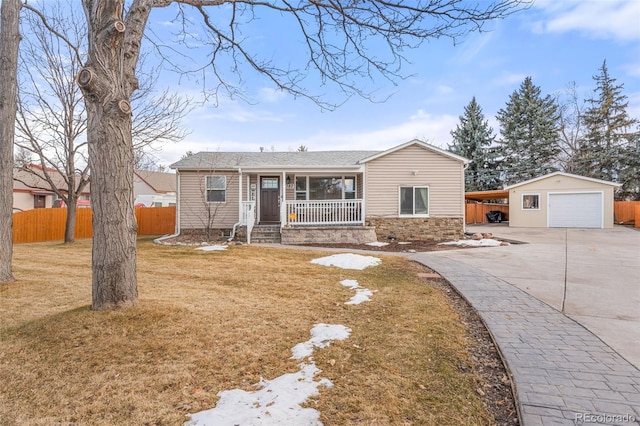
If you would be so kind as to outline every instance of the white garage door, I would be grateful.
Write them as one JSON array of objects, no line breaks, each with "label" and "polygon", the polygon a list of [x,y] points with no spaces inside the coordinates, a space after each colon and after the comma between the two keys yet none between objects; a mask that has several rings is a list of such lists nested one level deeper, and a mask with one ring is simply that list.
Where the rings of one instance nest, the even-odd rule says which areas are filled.
[{"label": "white garage door", "polygon": [[603,219],[603,212],[602,193],[563,193],[559,194],[549,194],[548,219],[549,227],[568,227],[591,228],[602,228]]}]

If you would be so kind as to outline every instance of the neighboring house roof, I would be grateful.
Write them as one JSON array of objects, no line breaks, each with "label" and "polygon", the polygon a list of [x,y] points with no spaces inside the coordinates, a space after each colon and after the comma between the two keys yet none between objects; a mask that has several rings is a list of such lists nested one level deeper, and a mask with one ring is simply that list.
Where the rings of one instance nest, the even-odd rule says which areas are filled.
[{"label": "neighboring house roof", "polygon": [[[48,193],[53,193],[51,187],[44,177],[44,173],[42,167],[34,164],[30,164],[22,167],[17,167],[13,169],[13,190],[17,192]],[[47,172],[58,189],[66,192],[68,188],[64,178],[57,170],[49,168]],[[89,184],[83,190],[84,195],[89,193]]]},{"label": "neighboring house roof", "polygon": [[133,171],[137,176],[157,193],[165,193],[176,192],[176,175],[173,173],[160,172],[141,170]]},{"label": "neighboring house roof", "polygon": [[581,180],[590,181],[590,182],[618,187],[622,186],[621,184],[613,182],[592,178],[573,174],[562,172],[554,172],[549,174],[535,178],[522,182],[508,186],[504,187],[504,190],[507,190],[539,181],[545,179],[551,178],[557,176],[562,176]]},{"label": "neighboring house roof", "polygon": [[335,168],[358,167],[366,162],[414,144],[465,163],[469,161],[461,157],[417,140],[414,140],[385,151],[353,151],[347,150],[341,151],[275,152],[202,152],[192,155],[172,164],[170,168],[182,170],[208,170],[212,169],[225,170],[233,170],[241,168],[309,168]]}]

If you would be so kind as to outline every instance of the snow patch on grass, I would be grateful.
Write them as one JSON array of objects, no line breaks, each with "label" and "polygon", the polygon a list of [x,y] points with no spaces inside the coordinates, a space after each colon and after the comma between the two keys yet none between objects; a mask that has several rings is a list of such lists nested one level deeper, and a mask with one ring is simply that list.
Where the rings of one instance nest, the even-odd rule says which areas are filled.
[{"label": "snow patch on grass", "polygon": [[311,263],[327,266],[333,266],[345,269],[362,270],[366,269],[368,267],[380,265],[381,261],[379,258],[369,256],[365,256],[349,253],[338,254],[315,259],[311,260]]}]

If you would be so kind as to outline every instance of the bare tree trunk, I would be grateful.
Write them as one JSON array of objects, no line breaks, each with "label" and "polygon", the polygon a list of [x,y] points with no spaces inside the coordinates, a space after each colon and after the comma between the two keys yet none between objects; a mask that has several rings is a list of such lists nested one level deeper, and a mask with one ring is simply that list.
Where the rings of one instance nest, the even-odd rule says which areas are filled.
[{"label": "bare tree trunk", "polygon": [[67,216],[65,226],[64,243],[71,243],[75,242],[75,234],[77,210],[77,196],[74,191],[70,191],[67,196]]},{"label": "bare tree trunk", "polygon": [[130,5],[126,23],[123,22],[124,0],[82,0],[87,19],[89,46],[87,62],[76,78],[83,92],[87,114],[87,137],[89,148],[89,161],[91,172],[91,197],[93,212],[92,309],[111,309],[138,304],[136,272],[136,246],[137,226],[135,217],[133,193],[133,156],[131,107],[129,101],[132,93],[139,87],[135,72],[142,35],[152,4],[152,0],[136,0]]},{"label": "bare tree trunk", "polygon": [[131,119],[112,104],[106,104],[87,102],[89,154],[91,173],[91,197],[93,213],[92,290],[92,309],[112,309],[137,304],[138,299],[136,273],[136,244],[137,228],[133,201],[133,147],[131,141]]},{"label": "bare tree trunk", "polygon": [[19,27],[19,18],[21,6],[21,0],[2,0],[0,8],[0,283],[14,281],[12,270],[13,228],[13,150],[17,104],[16,92],[17,88],[17,69],[18,49],[20,40]]}]

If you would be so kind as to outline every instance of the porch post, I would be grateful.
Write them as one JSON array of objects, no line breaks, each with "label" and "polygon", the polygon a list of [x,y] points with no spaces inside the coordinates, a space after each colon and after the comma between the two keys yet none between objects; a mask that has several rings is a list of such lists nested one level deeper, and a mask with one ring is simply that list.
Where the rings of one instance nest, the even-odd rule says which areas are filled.
[{"label": "porch post", "polygon": [[242,169],[240,168],[238,169],[239,177],[239,182],[238,186],[239,196],[238,211],[239,217],[237,222],[242,223],[244,218],[243,215],[243,190],[242,192],[243,184],[243,178]]},{"label": "porch post", "polygon": [[282,171],[281,182],[281,186],[280,184],[281,189],[280,208],[280,216],[281,228],[283,228],[288,221],[288,219],[286,216],[286,171]]},{"label": "porch post", "polygon": [[366,217],[365,215],[366,209],[366,164],[364,170],[362,170],[362,193],[361,200],[362,198],[361,207],[361,216],[362,226],[366,226]]}]

